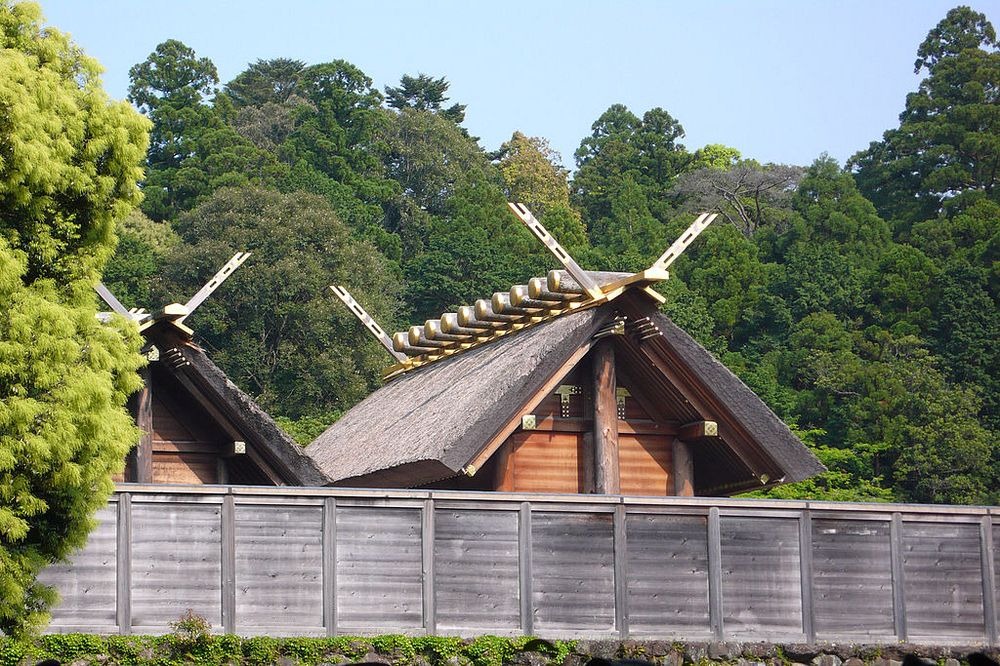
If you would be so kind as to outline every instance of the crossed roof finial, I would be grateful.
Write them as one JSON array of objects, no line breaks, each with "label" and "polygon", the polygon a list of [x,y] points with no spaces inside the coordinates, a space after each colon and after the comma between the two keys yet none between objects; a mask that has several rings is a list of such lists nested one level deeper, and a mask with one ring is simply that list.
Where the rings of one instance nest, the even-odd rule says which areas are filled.
[{"label": "crossed roof finial", "polygon": [[650,286],[668,278],[667,269],[718,215],[703,212],[672,245],[647,269],[636,273],[604,273],[585,271],[533,215],[523,203],[507,203],[512,212],[559,261],[564,269],[550,271],[545,278],[531,278],[526,285],[515,285],[507,292],[497,292],[489,299],[480,299],[472,306],[465,306],[390,337],[350,295],[343,286],[329,287],[398,362],[386,372],[390,377],[490,341],[521,329],[585,307],[592,307],[616,298],[630,288],[640,289],[659,302],[664,298]]}]

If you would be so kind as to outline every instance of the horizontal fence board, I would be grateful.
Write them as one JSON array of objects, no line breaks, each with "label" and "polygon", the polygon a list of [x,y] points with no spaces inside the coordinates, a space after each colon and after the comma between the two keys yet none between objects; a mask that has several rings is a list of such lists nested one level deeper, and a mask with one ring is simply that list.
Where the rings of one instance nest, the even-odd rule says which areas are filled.
[{"label": "horizontal fence board", "polygon": [[[235,509],[236,569],[235,575],[236,607],[235,619],[237,633],[252,633],[254,629],[282,627],[282,634],[308,627],[323,627],[322,582],[322,506],[275,506],[238,504]],[[321,629],[312,629],[306,633],[326,632]]]},{"label": "horizontal fence board", "polygon": [[214,626],[221,626],[221,504],[210,503],[198,504],[132,504],[132,554],[131,593],[132,626],[168,630],[168,623],[176,620],[189,609],[205,618]]},{"label": "horizontal fence board", "polygon": [[68,628],[81,625],[89,626],[95,631],[114,631],[116,627],[116,567],[117,505],[116,502],[98,511],[95,517],[97,524],[84,548],[72,555],[68,563],[55,565],[43,571],[38,580],[44,584],[55,587],[60,592],[60,601],[50,626],[54,630],[64,626]]},{"label": "horizontal fence board", "polygon": [[722,515],[721,523],[723,622],[726,636],[787,636],[802,633],[801,586],[799,552],[799,529],[797,520],[781,518],[737,517]]},{"label": "horizontal fence board", "polygon": [[519,603],[518,512],[481,511],[449,508],[435,511],[435,603],[437,629],[444,632],[487,628],[491,631],[517,631],[520,626]]},{"label": "horizontal fence board", "polygon": [[531,520],[534,627],[538,634],[562,630],[598,630],[613,631],[615,627],[615,594],[612,513],[586,514],[539,511],[533,511]]},{"label": "horizontal fence board", "polygon": [[946,635],[956,638],[963,637],[983,639],[985,635],[980,547],[980,529],[978,525],[961,524],[925,523],[903,521],[903,558],[908,630],[910,637]]},{"label": "horizontal fence board", "polygon": [[651,514],[639,514],[626,516],[629,625],[630,631],[635,633],[661,631],[676,635],[699,631],[706,634],[711,630],[709,614],[708,579],[708,543],[707,518],[700,516],[675,516]]},{"label": "horizontal fence board", "polygon": [[888,636],[894,633],[892,602],[892,590],[889,523],[884,521],[844,520],[813,517],[812,522],[813,564],[813,596],[815,612],[815,627],[818,636],[851,634],[858,635]]},{"label": "horizontal fence board", "polygon": [[336,542],[337,626],[361,626],[371,628],[401,629],[422,627],[423,595],[421,529],[421,512],[419,507],[405,508],[370,506],[342,507],[338,501]]}]

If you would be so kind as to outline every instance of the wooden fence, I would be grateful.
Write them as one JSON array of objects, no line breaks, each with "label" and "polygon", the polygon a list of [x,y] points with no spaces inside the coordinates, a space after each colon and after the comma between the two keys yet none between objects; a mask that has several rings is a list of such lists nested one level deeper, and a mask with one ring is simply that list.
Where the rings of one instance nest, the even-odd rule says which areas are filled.
[{"label": "wooden fence", "polygon": [[994,520],[1000,518],[1000,508],[791,502],[696,498],[652,498],[284,488],[150,486],[120,485],[85,548],[67,565],[50,568],[43,578],[62,593],[50,630],[110,633],[161,633],[188,608],[206,617],[217,630],[247,635],[426,634],[529,634],[550,637],[712,639],[757,641],[998,644]]}]

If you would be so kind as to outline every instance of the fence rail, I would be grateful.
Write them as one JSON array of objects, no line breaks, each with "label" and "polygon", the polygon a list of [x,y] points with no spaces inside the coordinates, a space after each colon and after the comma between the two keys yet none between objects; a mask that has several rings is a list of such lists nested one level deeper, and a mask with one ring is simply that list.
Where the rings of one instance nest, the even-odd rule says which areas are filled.
[{"label": "fence rail", "polygon": [[88,545],[67,564],[50,568],[42,578],[61,592],[49,631],[86,631],[104,633],[161,633],[188,608],[206,617],[218,630],[246,635],[427,634],[527,634],[556,637],[895,643],[900,641],[997,645],[997,550],[1000,531],[992,530],[1000,508],[829,503],[711,498],[651,498],[480,493],[122,484],[100,516]]}]

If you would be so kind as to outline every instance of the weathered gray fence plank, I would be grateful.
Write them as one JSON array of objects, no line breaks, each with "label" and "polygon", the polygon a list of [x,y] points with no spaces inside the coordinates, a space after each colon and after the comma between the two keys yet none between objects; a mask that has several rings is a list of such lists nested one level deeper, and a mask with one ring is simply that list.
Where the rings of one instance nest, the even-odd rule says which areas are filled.
[{"label": "weathered gray fence plank", "polygon": [[977,524],[922,523],[903,520],[902,534],[908,634],[911,640],[947,635],[953,638],[965,637],[983,640],[984,634],[983,592],[980,553],[980,528]]},{"label": "weathered gray fence plank", "polygon": [[799,518],[799,542],[802,625],[807,642],[811,643],[815,642],[815,610],[813,581],[814,577],[813,558],[812,525],[811,511],[807,509],[802,512]]},{"label": "weathered gray fence plank", "polygon": [[337,584],[338,630],[347,634],[350,628],[403,630],[419,628],[423,626],[421,516],[420,509],[373,507],[337,507]]},{"label": "weathered gray fence plank", "polygon": [[615,593],[612,513],[590,514],[534,511],[531,516],[533,600],[535,608],[534,630],[540,633],[578,630],[615,631]]},{"label": "weathered gray fence plank", "polygon": [[73,631],[91,626],[95,632],[110,633],[117,631],[116,595],[117,589],[116,581],[117,559],[116,543],[118,530],[117,504],[112,504],[96,512],[97,524],[85,547],[73,555],[67,563],[55,565],[45,570],[38,579],[42,583],[59,589],[61,600],[49,629],[56,631],[63,630]]},{"label": "weathered gray fence plank", "polygon": [[997,645],[997,621],[995,597],[996,582],[995,567],[995,557],[992,520],[990,516],[982,516],[980,524],[981,567],[982,571],[984,614],[987,641],[991,645]]},{"label": "weathered gray fence plank", "polygon": [[241,634],[276,633],[283,635],[312,635],[325,634],[323,622],[322,507],[291,507],[237,504],[235,516],[236,574],[236,631]]},{"label": "weathered gray fence plank", "polygon": [[868,637],[889,637],[894,636],[892,574],[890,547],[890,522],[884,521],[821,518],[821,514],[812,517],[814,622],[817,636],[823,638],[830,636],[857,636],[859,640]]},{"label": "weathered gray fence plank", "polygon": [[531,525],[532,511],[531,504],[527,501],[520,503],[518,525],[519,596],[519,607],[522,634],[534,635],[533,572],[532,567],[532,530]]},{"label": "weathered gray fence plank", "polygon": [[797,520],[750,517],[723,516],[721,520],[722,586],[725,636],[738,637],[749,635],[768,637],[782,637],[802,634],[801,581],[799,554],[799,529]]},{"label": "weathered gray fence plank", "polygon": [[188,609],[204,617],[214,626],[221,625],[221,506],[217,504],[149,504],[132,501],[132,569],[131,574],[132,628],[139,633],[162,633],[169,630],[168,623],[176,620]]},{"label": "weathered gray fence plank", "polygon": [[669,636],[709,636],[711,632],[709,608],[708,543],[707,518],[699,516],[674,516],[658,514],[631,514],[626,517],[628,540],[628,585],[629,626],[633,634],[660,633]]},{"label": "weathered gray fence plank", "polygon": [[324,625],[327,636],[335,636],[337,632],[336,603],[336,498],[331,498],[324,499],[323,514],[323,609]]},{"label": "weathered gray fence plank", "polygon": [[436,632],[435,583],[435,560],[434,556],[435,542],[435,517],[434,500],[428,498],[424,503],[421,516],[421,537],[423,621],[425,632],[433,636]]},{"label": "weathered gray fence plank", "polygon": [[491,630],[502,632],[516,632],[520,627],[518,567],[518,513],[514,511],[473,511],[461,509],[438,509],[435,514],[435,535],[434,544],[436,609],[438,629],[445,633],[461,633],[462,629]]},{"label": "weathered gray fence plank", "polygon": [[721,520],[719,508],[714,506],[709,509],[708,518],[708,532],[707,537],[708,547],[709,593],[709,611],[711,631],[714,638],[721,640],[724,633],[723,601],[722,583],[723,571],[721,537]]}]

